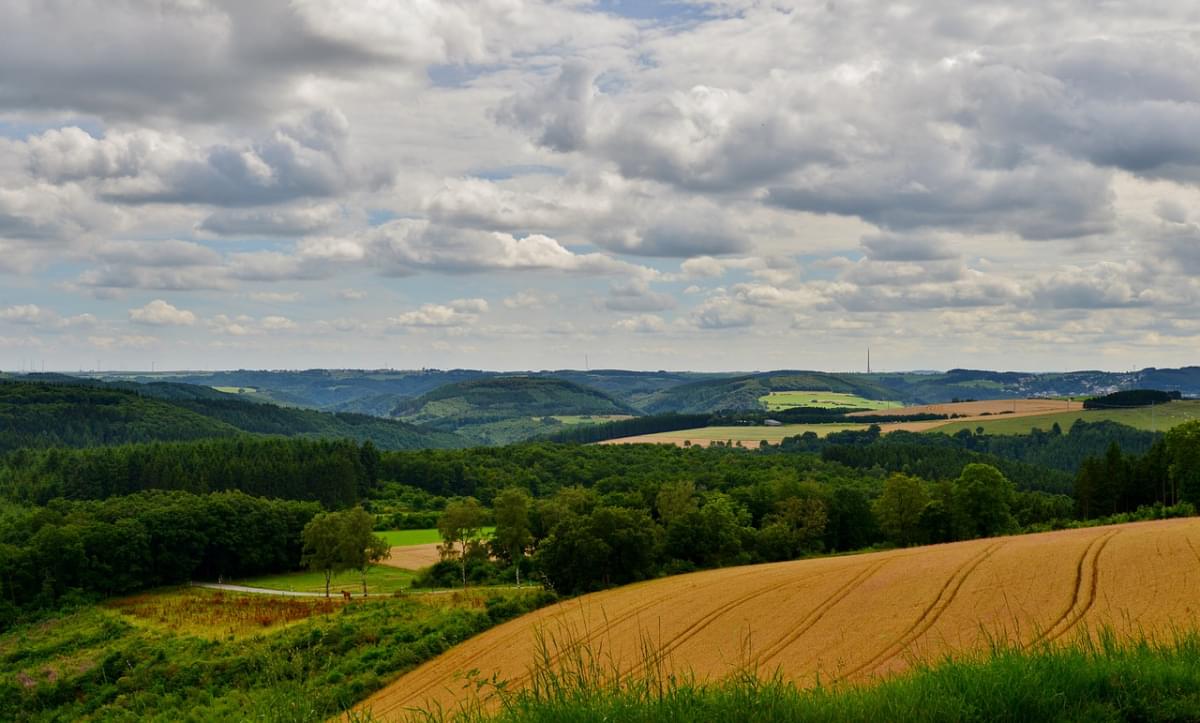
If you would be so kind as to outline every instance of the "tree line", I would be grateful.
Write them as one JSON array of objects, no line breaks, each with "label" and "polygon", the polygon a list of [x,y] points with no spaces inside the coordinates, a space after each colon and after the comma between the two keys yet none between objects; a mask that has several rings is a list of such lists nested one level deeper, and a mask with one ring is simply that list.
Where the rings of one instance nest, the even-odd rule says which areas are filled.
[{"label": "tree line", "polygon": [[301,557],[301,531],[322,508],[315,502],[259,499],[236,491],[200,495],[177,491],[153,491],[101,500],[78,501],[58,499],[44,507],[9,506],[0,513],[0,627],[16,618],[24,608],[53,609],[65,597],[120,595],[151,587],[183,583],[193,579],[249,576],[295,568]]},{"label": "tree line", "polygon": [[[858,550],[877,545],[900,546],[978,538],[1016,532],[1025,526],[1072,518],[1072,498],[1020,491],[993,466],[969,463],[957,478],[934,483],[896,472],[875,484],[823,483],[787,475],[721,491],[703,488],[688,478],[657,482],[623,495],[602,494],[598,488],[568,487],[537,499],[520,487],[508,487],[496,495],[492,512],[471,496],[450,502],[439,520],[445,560],[425,575],[421,583],[447,585],[525,577],[542,579],[560,593],[577,593],[673,573],[720,566],[788,560],[812,554]],[[480,530],[490,519],[496,530],[490,541],[481,539]]]}]

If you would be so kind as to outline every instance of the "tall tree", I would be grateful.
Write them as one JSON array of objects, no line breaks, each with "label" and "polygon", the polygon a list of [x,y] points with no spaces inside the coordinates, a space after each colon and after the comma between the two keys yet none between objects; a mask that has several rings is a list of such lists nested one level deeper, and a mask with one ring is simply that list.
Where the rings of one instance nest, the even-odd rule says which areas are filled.
[{"label": "tall tree", "polygon": [[960,537],[969,539],[994,536],[1015,530],[1016,522],[1011,511],[1015,490],[1013,484],[994,467],[985,464],[973,463],[965,466],[959,477],[953,484],[952,500]]},{"label": "tall tree", "polygon": [[881,529],[896,545],[907,546],[916,543],[921,524],[921,516],[930,499],[920,479],[897,473],[890,476],[885,482],[882,494],[876,501],[874,508]]},{"label": "tall tree", "polygon": [[390,547],[385,539],[373,533],[374,517],[359,506],[338,514],[341,519],[341,543],[350,569],[355,569],[360,573],[363,595],[368,596],[367,576],[372,566],[381,560],[390,556]]},{"label": "tall tree", "polygon": [[458,559],[460,563],[463,586],[467,586],[467,576],[466,571],[468,556],[468,546],[480,536],[482,527],[486,519],[486,511],[474,497],[467,498],[449,503],[438,521],[438,531],[443,540],[441,551],[443,558],[449,560]]},{"label": "tall tree", "polygon": [[350,569],[353,561],[346,555],[342,542],[343,526],[337,513],[322,513],[317,515],[305,525],[301,534],[303,542],[302,564],[311,570],[316,570],[324,573],[325,583],[325,596],[329,598],[331,580],[334,573]]},{"label": "tall tree", "polygon": [[520,569],[525,557],[525,553],[532,540],[529,513],[530,500],[528,494],[520,488],[511,487],[505,489],[494,499],[493,506],[496,526],[495,537],[497,545],[510,559],[514,567],[517,587],[521,585]]}]

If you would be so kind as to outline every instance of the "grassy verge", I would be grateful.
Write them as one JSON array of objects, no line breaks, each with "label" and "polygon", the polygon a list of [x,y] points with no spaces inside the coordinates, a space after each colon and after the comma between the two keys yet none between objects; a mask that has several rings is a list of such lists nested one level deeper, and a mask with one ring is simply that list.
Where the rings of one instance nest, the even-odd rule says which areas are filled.
[{"label": "grassy verge", "polygon": [[[531,688],[517,693],[499,691],[501,706],[493,711],[470,710],[455,717],[473,723],[585,721],[841,721],[1189,721],[1200,720],[1200,636],[1190,632],[1169,642],[1121,641],[1107,634],[1079,638],[1072,645],[1023,650],[1001,646],[976,656],[916,667],[906,674],[872,685],[800,688],[776,675],[766,675],[750,670],[720,682],[704,684],[691,679],[651,673],[634,678],[613,675],[602,662],[578,652],[563,665],[550,666],[545,657],[537,667]],[[453,717],[439,713],[426,716],[431,721]]]},{"label": "grassy verge", "polygon": [[548,602],[547,593],[474,591],[413,599],[384,597],[347,604],[258,598],[204,590],[168,590],[102,605],[90,606],[35,624],[14,629],[0,636],[0,721],[115,720],[211,721],[216,720],[322,721],[336,715],[407,670],[499,622]]},{"label": "grassy verge", "polygon": [[[299,571],[259,577],[225,581],[234,584],[277,590],[304,592],[325,592],[325,575],[319,571]],[[415,575],[412,571],[378,565],[374,565],[367,573],[367,593],[385,595],[408,589]],[[356,570],[334,574],[331,580],[330,590],[332,595],[340,595],[340,591],[344,589],[356,596],[362,593],[362,577]]]}]

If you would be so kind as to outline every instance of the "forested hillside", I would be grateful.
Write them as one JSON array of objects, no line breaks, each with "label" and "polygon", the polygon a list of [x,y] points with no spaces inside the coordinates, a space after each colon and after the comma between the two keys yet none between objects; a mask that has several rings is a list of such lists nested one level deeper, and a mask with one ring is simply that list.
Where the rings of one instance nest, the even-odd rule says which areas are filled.
[{"label": "forested hillside", "polygon": [[822,391],[855,394],[867,399],[885,400],[895,398],[894,393],[875,381],[860,375],[837,375],[818,372],[781,371],[722,379],[700,381],[674,387],[649,396],[639,406],[648,414],[674,413],[679,414],[696,414],[727,411],[763,409],[759,399],[773,391]]},{"label": "forested hillside", "polygon": [[393,411],[393,415],[406,421],[446,431],[452,431],[483,444],[496,444],[523,440],[562,426],[562,422],[554,417],[625,415],[637,414],[636,410],[597,390],[560,379],[530,376],[510,376],[489,378],[447,385],[414,399],[401,401]]},{"label": "forested hillside", "polygon": [[354,414],[333,414],[252,402],[206,388],[177,384],[111,384],[61,377],[53,381],[0,381],[0,451],[29,447],[80,447],[152,441],[175,441],[232,436],[249,433],[312,438],[343,438],[372,442],[385,449],[462,446],[466,442],[446,432],[421,428],[404,422]]}]

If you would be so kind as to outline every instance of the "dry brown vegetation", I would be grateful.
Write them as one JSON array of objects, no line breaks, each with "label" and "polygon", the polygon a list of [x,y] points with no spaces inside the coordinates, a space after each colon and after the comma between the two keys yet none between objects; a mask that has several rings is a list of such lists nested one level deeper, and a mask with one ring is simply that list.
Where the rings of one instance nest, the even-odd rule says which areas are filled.
[{"label": "dry brown vegetation", "polygon": [[1023,646],[1067,641],[1084,632],[1106,626],[1118,634],[1170,635],[1174,630],[1194,628],[1200,607],[1195,591],[1200,579],[1200,519],[1181,519],[1035,534],[867,554],[706,571],[649,582],[585,596],[531,614],[484,633],[406,675],[362,704],[382,718],[403,717],[413,707],[441,706],[448,710],[464,702],[463,672],[474,671],[471,678],[507,680],[510,688],[525,685],[541,637],[561,649],[584,643],[622,673],[637,672],[652,648],[668,671],[689,671],[701,679],[720,678],[749,664],[767,672],[777,670],[798,684],[857,682],[902,671],[918,660],[982,648],[998,638]]},{"label": "dry brown vegetation", "polygon": [[229,594],[223,592],[198,588],[187,588],[169,592],[147,593],[109,601],[106,606],[140,623],[165,627],[177,632],[185,632],[206,637],[225,637],[259,633],[287,624],[335,612],[344,604],[340,599],[281,597],[282,596]]}]

